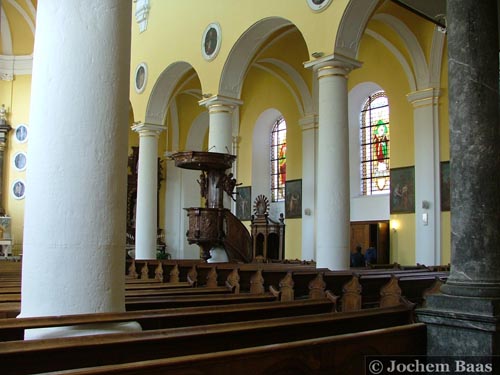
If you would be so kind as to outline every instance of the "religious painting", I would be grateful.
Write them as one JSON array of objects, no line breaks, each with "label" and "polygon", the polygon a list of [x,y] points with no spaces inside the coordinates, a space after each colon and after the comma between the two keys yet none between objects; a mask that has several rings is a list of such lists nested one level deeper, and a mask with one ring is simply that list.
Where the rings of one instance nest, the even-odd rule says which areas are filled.
[{"label": "religious painting", "polygon": [[25,186],[24,182],[20,180],[16,180],[12,185],[12,193],[15,199],[23,199],[25,196]]},{"label": "religious painting", "polygon": [[449,160],[445,162],[441,162],[440,167],[440,183],[441,205],[441,211],[450,211],[450,165]]},{"label": "religious painting", "polygon": [[302,179],[286,181],[285,186],[285,216],[287,219],[294,218],[302,218]]},{"label": "religious painting", "polygon": [[318,12],[322,11],[327,8],[330,4],[332,0],[306,0],[307,3],[311,10]]},{"label": "religious painting", "polygon": [[219,23],[212,23],[208,25],[203,34],[201,48],[203,57],[209,61],[213,60],[217,55],[219,51],[221,43],[221,29]]},{"label": "religious painting", "polygon": [[21,124],[15,128],[15,138],[18,142],[22,143],[26,142],[28,135],[28,129],[26,125],[22,124]]},{"label": "religious painting", "polygon": [[415,178],[414,167],[413,167],[396,168],[392,168],[390,172],[390,183],[391,187],[390,192],[390,214],[403,213],[415,213]]},{"label": "religious painting", "polygon": [[15,154],[13,159],[14,163],[14,167],[19,171],[23,171],[26,169],[27,159],[26,154],[23,152],[19,152]]},{"label": "religious painting", "polygon": [[251,189],[250,185],[245,187],[236,187],[236,215],[238,219],[242,221],[246,221],[251,220]]},{"label": "religious painting", "polygon": [[137,66],[135,73],[135,89],[137,93],[142,93],[144,90],[146,86],[147,78],[147,65],[144,63],[142,63]]}]

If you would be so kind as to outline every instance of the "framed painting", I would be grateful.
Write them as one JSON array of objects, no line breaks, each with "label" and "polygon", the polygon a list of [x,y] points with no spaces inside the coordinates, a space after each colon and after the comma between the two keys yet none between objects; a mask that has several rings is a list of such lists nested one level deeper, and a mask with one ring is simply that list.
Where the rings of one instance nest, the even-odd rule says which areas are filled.
[{"label": "framed painting", "polygon": [[14,131],[16,141],[20,143],[25,143],[27,140],[28,134],[28,130],[27,125],[23,124],[19,124],[15,129],[15,133]]},{"label": "framed painting", "polygon": [[24,199],[25,195],[25,185],[23,181],[19,180],[15,180],[13,184],[12,185],[12,193],[15,199]]},{"label": "framed painting", "polygon": [[251,220],[251,189],[250,185],[245,187],[236,187],[236,216],[242,221],[246,221]]},{"label": "framed painting", "polygon": [[297,180],[291,180],[285,182],[285,218],[302,218],[302,179]]},{"label": "framed painting", "polygon": [[26,168],[27,160],[26,153],[22,152],[17,152],[14,156],[13,161],[15,169],[19,171],[24,171]]},{"label": "framed painting", "polygon": [[135,79],[134,81],[135,85],[135,89],[137,93],[140,93],[144,92],[146,86],[147,80],[148,71],[147,70],[147,64],[143,62],[137,66],[135,73]]},{"label": "framed painting", "polygon": [[318,12],[322,11],[328,7],[332,1],[333,0],[306,0],[307,3],[311,10]]},{"label": "framed painting", "polygon": [[403,213],[415,213],[415,178],[414,167],[413,167],[395,168],[391,169],[390,174],[391,181],[390,198],[390,214]]},{"label": "framed painting", "polygon": [[449,161],[440,163],[440,183],[441,207],[441,211],[450,211],[450,165]]},{"label": "framed painting", "polygon": [[217,55],[219,51],[221,43],[221,28],[219,24],[215,22],[208,25],[205,30],[203,34],[201,46],[202,54],[205,60],[210,61],[214,59]]}]

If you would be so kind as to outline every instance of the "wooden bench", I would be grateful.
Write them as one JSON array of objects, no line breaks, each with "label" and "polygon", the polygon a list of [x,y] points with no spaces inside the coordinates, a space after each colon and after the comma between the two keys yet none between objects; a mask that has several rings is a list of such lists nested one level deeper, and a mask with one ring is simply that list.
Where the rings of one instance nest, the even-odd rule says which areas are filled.
[{"label": "wooden bench", "polygon": [[53,373],[53,375],[136,375],[141,374],[162,375],[191,373],[213,375],[256,374],[340,374],[361,375],[365,374],[365,355],[422,355],[426,355],[426,326],[421,323],[407,325],[369,331],[352,333],[262,346],[160,359],[63,371]]},{"label": "wooden bench", "polygon": [[140,324],[143,330],[159,329],[220,323],[274,318],[279,317],[318,314],[333,311],[334,306],[329,299],[316,300],[300,300],[288,302],[278,302],[250,303],[231,305],[209,306],[151,310],[115,313],[81,314],[75,315],[4,319],[0,320],[0,341],[23,340],[25,329],[46,328],[102,323],[116,323],[134,321]]},{"label": "wooden bench", "polygon": [[247,348],[256,346],[287,343],[292,341],[303,340],[394,327],[412,323],[412,310],[404,306],[388,308],[370,309],[349,313],[329,313],[312,315],[206,325],[127,333],[104,334],[100,335],[21,341],[12,341],[0,343],[0,361],[3,375],[12,374],[18,375],[110,364],[115,364],[205,353]]},{"label": "wooden bench", "polygon": [[126,300],[126,310],[131,311],[155,309],[174,308],[197,306],[222,305],[255,302],[268,302],[277,300],[275,296],[269,293],[262,294],[256,295],[258,294],[240,293],[242,294],[225,294],[185,296],[155,297],[131,297]]}]

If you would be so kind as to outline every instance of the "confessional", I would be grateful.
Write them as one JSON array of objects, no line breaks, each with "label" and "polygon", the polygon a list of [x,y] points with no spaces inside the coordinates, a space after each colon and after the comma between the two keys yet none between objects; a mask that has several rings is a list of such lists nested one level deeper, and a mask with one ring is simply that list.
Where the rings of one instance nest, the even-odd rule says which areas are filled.
[{"label": "confessional", "polygon": [[252,244],[253,260],[260,261],[284,260],[285,227],[283,214],[280,214],[279,220],[275,221],[270,218],[268,213],[269,205],[268,199],[263,195],[259,195],[256,199],[254,205],[254,214],[251,222]]}]

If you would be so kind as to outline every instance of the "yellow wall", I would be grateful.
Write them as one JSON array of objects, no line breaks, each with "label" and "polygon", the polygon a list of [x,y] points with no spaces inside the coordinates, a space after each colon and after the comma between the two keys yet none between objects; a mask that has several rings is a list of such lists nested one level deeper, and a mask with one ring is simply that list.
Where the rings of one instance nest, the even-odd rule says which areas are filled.
[{"label": "yellow wall", "polygon": [[[238,179],[244,186],[251,185],[252,175],[252,143],[255,123],[264,110],[270,109],[269,103],[273,103],[273,107],[283,115],[287,123],[287,180],[301,179],[302,173],[302,137],[301,130],[298,124],[300,117],[293,98],[281,81],[262,70],[253,68],[249,72],[246,78],[242,96],[244,104],[240,112],[241,119],[240,126],[240,132],[241,140],[238,161]],[[286,229],[285,241],[286,247],[286,258],[290,259],[301,258],[302,251],[301,246],[302,238],[301,219],[285,219]]]},{"label": "yellow wall", "polygon": [[[32,31],[25,19],[17,9],[8,1],[3,1],[2,6],[5,10],[10,27],[12,42],[12,53],[15,55],[28,55],[33,54],[34,36]],[[35,23],[31,17],[31,13],[25,1],[18,1],[18,3],[31,22]],[[7,54],[4,50],[4,46],[0,44],[0,53]],[[1,44],[1,37],[0,42]]]},{"label": "yellow wall", "polygon": [[391,263],[396,262],[403,265],[413,265],[416,263],[415,250],[414,244],[415,244],[415,214],[400,214],[398,215],[391,215],[391,228],[397,227],[397,230],[391,229]]},{"label": "yellow wall", "polygon": [[[252,184],[252,142],[255,123],[262,112],[272,107],[281,112],[287,121],[287,179],[302,179],[302,133],[298,124],[302,115],[297,107],[295,95],[299,95],[293,82],[281,71],[271,64],[261,61],[267,57],[279,58],[295,69],[312,92],[312,70],[305,69],[302,64],[309,59],[312,51],[332,52],[338,22],[349,0],[335,0],[325,11],[317,13],[310,10],[305,1],[275,0],[256,0],[235,4],[234,0],[211,1],[209,6],[201,5],[203,10],[193,12],[193,0],[180,2],[156,1],[149,17],[147,32],[140,34],[135,20],[132,16],[132,39],[131,76],[133,78],[137,64],[145,61],[148,65],[148,79],[145,91],[140,94],[136,93],[131,79],[130,92],[131,114],[129,127],[134,121],[143,121],[151,92],[158,77],[171,63],[184,62],[193,67],[185,77],[180,77],[178,90],[217,94],[222,69],[233,47],[245,32],[257,22],[278,15],[296,25],[297,29],[266,41],[262,50],[255,57],[255,62],[266,69],[252,67],[245,76],[241,97],[243,105],[240,109],[239,150],[237,178],[245,187]],[[404,72],[396,58],[384,45],[368,35],[364,34],[357,59],[363,62],[362,67],[349,74],[349,89],[365,81],[377,82],[387,92],[391,109],[391,168],[414,165],[413,109],[405,97],[411,91]],[[13,109],[8,121],[14,126],[28,121],[31,76],[16,76],[14,82],[0,81],[0,102]],[[392,260],[405,264],[415,263],[415,218],[413,214],[391,215],[391,220],[398,219],[401,228],[392,236]],[[24,176],[24,172],[15,171],[10,167],[12,154],[27,147],[9,139],[9,151],[5,161],[6,178],[3,185],[4,205],[13,218],[15,239],[21,239],[24,203],[11,199],[10,186],[14,179]],[[427,59],[430,55],[433,25],[391,2],[381,2],[378,12],[390,14],[402,20],[417,37]],[[199,106],[197,98],[190,94],[182,93],[175,98],[179,116],[179,150],[184,149],[191,124],[206,108]],[[447,64],[443,63],[439,114],[440,160],[449,160],[449,140],[447,98]],[[220,22],[223,37],[220,52],[213,61],[206,62],[201,55],[201,39],[206,25],[216,21]],[[30,54],[33,50],[33,37],[28,26],[14,10],[9,23],[20,25],[13,34],[16,54]],[[301,258],[301,219],[288,219],[286,223],[287,258]],[[395,31],[380,21],[372,20],[368,25],[369,29],[381,34],[395,46],[406,60],[410,62],[410,56],[401,39]],[[450,252],[449,237],[449,213],[442,214],[442,263],[449,261]],[[167,114],[168,133],[160,136],[159,151],[172,150],[172,125]],[[139,143],[138,134],[130,132],[129,147]],[[164,183],[159,206],[164,207]],[[162,212],[160,226],[165,226]],[[2,6],[12,7],[7,1]],[[29,12],[25,3],[22,8]]]},{"label": "yellow wall", "polygon": [[14,154],[21,151],[27,152],[27,164],[29,167],[29,154],[28,150],[29,136],[29,115],[30,97],[31,75],[17,75],[13,81],[0,81],[0,103],[4,103],[9,109],[8,123],[14,128],[21,124],[26,124],[28,127],[28,142],[24,143],[20,143],[15,140],[14,131],[10,132],[8,137],[7,150],[5,154],[4,163],[3,202],[6,212],[12,219],[13,254],[16,255],[22,252],[22,243],[24,223],[24,199],[19,200],[14,198],[11,192],[11,187],[14,181],[18,179],[25,181],[27,194],[29,190],[29,186],[26,181],[26,171],[18,171],[12,166]]}]

